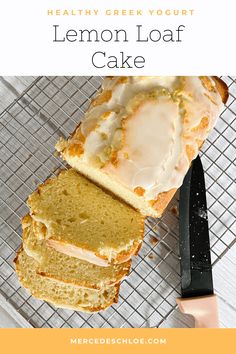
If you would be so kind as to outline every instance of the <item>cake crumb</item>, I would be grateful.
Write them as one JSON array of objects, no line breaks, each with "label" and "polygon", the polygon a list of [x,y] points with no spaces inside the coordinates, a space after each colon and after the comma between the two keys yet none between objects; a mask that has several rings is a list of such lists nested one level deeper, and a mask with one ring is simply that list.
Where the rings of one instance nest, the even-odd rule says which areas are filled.
[{"label": "cake crumb", "polygon": [[175,204],[173,207],[172,205],[171,211],[173,215],[178,216],[179,216],[179,211],[177,206]]},{"label": "cake crumb", "polygon": [[152,260],[154,259],[154,254],[152,252],[148,254],[148,258]]},{"label": "cake crumb", "polygon": [[153,246],[155,246],[157,244],[158,240],[156,237],[152,236],[150,236],[150,241]]}]

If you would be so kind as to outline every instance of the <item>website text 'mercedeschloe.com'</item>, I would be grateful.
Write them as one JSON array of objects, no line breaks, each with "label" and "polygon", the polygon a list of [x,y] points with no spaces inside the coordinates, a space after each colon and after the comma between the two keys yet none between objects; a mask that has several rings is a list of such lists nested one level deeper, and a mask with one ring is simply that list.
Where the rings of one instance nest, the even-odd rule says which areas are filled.
[{"label": "website text 'mercedeschloe.com'", "polygon": [[91,345],[104,345],[109,344],[107,345],[113,344],[128,345],[126,344],[135,345],[148,345],[146,344],[153,345],[163,345],[167,344],[167,342],[166,338],[159,338],[155,337],[143,338],[142,337],[130,338],[126,337],[126,338],[122,337],[96,338],[90,337],[92,338],[70,338],[70,344],[75,345],[82,345],[86,344]]}]

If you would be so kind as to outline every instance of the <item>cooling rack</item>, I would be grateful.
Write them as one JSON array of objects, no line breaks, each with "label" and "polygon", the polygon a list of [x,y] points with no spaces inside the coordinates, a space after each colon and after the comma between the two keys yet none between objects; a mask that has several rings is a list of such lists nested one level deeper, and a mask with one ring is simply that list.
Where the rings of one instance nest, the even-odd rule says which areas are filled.
[{"label": "cooling rack", "polygon": [[[180,283],[178,241],[178,195],[174,198],[161,219],[149,218],[146,222],[145,237],[142,249],[139,256],[133,258],[132,271],[129,277],[122,282],[119,302],[107,310],[96,314],[85,314],[68,310],[56,309],[48,303],[35,299],[20,285],[14,272],[13,259],[21,241],[20,218],[28,212],[25,202],[30,193],[47,178],[58,173],[65,165],[55,153],[54,146],[60,136],[68,137],[83,116],[93,96],[99,89],[102,81],[102,77],[38,77],[19,98],[0,114],[0,163],[1,167],[0,180],[1,187],[0,200],[0,298],[0,302],[15,319],[24,327],[157,327],[170,325],[174,327],[181,323],[181,314],[177,313],[178,323],[171,319],[176,307],[175,300],[180,293]],[[222,77],[229,87],[230,95],[227,104],[222,112],[215,128],[204,145],[202,155],[206,181],[212,257],[213,266],[225,254],[235,242],[236,226],[235,220],[236,210],[235,196],[236,154],[236,77]],[[190,325],[185,321],[185,326]]]}]

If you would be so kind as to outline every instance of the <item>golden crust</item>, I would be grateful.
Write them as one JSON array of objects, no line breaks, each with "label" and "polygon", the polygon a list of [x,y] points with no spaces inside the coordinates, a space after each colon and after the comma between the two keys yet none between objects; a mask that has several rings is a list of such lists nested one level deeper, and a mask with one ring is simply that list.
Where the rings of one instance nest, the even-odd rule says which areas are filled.
[{"label": "golden crust", "polygon": [[153,207],[158,213],[158,217],[160,217],[163,213],[166,208],[173,197],[177,190],[178,189],[172,189],[166,192],[159,193],[156,199],[157,200],[150,201],[150,202]]},{"label": "golden crust", "polygon": [[200,81],[201,81],[203,86],[207,91],[212,92],[216,92],[216,88],[212,83],[212,82],[208,76],[199,76]]},{"label": "golden crust", "polygon": [[190,164],[193,159],[195,154],[195,150],[193,146],[188,144],[187,146],[186,144],[186,153],[188,157],[189,162]]},{"label": "golden crust", "polygon": [[91,105],[94,107],[102,104],[109,101],[111,99],[112,95],[112,91],[111,90],[107,90],[102,92],[92,101]]},{"label": "golden crust", "polygon": [[21,245],[16,253],[15,257],[13,261],[13,262],[15,265],[15,267],[18,266],[18,259],[20,254],[23,250],[23,244],[21,244]]},{"label": "golden crust", "polygon": [[129,252],[123,252],[119,253],[116,259],[116,264],[121,264],[128,261],[131,257],[138,254],[138,250],[140,249],[140,245],[142,245],[142,244],[141,240],[140,242],[135,242],[132,247],[131,247]]},{"label": "golden crust", "polygon": [[216,76],[212,76],[212,78],[214,81],[216,85],[216,87],[221,96],[222,102],[225,104],[227,102],[229,95],[229,93],[228,88],[225,82],[218,77]]},{"label": "golden crust", "polygon": [[31,225],[32,219],[30,215],[28,214],[27,213],[24,217],[23,216],[21,220],[22,228],[23,230],[30,226]]},{"label": "golden crust", "polygon": [[196,132],[204,130],[207,130],[209,126],[209,118],[206,116],[202,117],[202,118],[199,124],[199,125],[193,128],[192,127],[192,132]]},{"label": "golden crust", "polygon": [[83,146],[81,143],[77,143],[75,144],[75,143],[68,146],[68,151],[71,156],[78,156],[82,155],[84,151]]}]

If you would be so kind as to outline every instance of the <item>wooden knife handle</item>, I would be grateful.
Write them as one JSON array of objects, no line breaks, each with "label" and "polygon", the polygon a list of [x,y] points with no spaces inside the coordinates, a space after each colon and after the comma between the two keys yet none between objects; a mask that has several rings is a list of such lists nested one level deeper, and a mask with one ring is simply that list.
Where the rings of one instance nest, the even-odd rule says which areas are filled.
[{"label": "wooden knife handle", "polygon": [[210,296],[205,296],[189,298],[177,298],[176,301],[181,312],[185,314],[189,314],[193,316],[195,320],[195,328],[218,328],[219,326],[217,298],[215,295],[208,295]]}]

